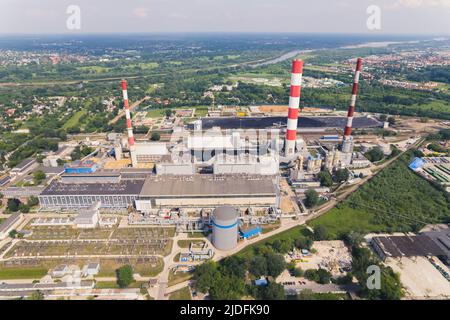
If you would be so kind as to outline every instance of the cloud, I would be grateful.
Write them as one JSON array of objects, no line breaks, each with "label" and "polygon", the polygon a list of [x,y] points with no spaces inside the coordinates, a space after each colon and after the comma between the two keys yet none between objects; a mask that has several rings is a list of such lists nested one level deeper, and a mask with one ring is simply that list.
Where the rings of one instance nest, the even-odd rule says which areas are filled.
[{"label": "cloud", "polygon": [[133,15],[139,18],[144,18],[148,17],[149,13],[149,9],[144,7],[133,8]]},{"label": "cloud", "polygon": [[386,7],[384,8],[391,9],[406,8],[413,9],[429,7],[445,7],[450,8],[450,0],[398,0],[392,4],[384,6]]}]

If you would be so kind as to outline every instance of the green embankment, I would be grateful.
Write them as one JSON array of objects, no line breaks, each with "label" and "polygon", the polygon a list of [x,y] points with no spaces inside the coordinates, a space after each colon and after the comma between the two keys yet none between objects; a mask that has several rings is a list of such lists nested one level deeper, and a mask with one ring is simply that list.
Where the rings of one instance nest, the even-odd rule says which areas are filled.
[{"label": "green embankment", "polygon": [[37,279],[41,278],[47,274],[47,269],[43,268],[22,268],[18,267],[16,268],[0,268],[0,280],[4,280],[25,279]]},{"label": "green embankment", "polygon": [[326,226],[331,238],[336,238],[350,231],[356,231],[364,234],[372,232],[397,232],[418,231],[427,223],[435,223],[450,222],[450,196],[444,191],[440,190],[410,170],[407,166],[412,158],[412,152],[408,152],[386,168],[339,205],[322,216],[308,223],[313,227],[320,225]]}]

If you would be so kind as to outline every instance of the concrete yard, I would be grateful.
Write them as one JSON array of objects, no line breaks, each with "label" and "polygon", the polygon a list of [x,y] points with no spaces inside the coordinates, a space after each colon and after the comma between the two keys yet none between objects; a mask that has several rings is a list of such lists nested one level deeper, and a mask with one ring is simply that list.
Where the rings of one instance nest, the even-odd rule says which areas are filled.
[{"label": "concrete yard", "polygon": [[406,292],[406,298],[413,299],[433,298],[436,299],[445,299],[450,297],[450,282],[424,257],[416,257],[412,258],[402,257],[404,258],[396,259],[388,258],[385,263],[389,266],[396,272],[400,273],[400,278]]}]

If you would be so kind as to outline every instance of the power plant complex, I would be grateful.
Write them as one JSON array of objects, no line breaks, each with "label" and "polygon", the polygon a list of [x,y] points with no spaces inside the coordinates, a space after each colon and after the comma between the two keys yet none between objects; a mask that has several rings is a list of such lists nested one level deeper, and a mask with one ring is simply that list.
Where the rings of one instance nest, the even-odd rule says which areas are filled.
[{"label": "power plant complex", "polygon": [[[222,122],[229,127],[214,126],[206,131],[201,120],[174,128],[170,138],[165,141],[152,141],[134,136],[132,119],[126,81],[121,82],[127,137],[123,140],[119,134],[107,143],[116,162],[126,161],[127,165],[116,168],[107,168],[102,161],[86,159],[66,165],[62,174],[54,179],[37,195],[42,210],[71,210],[98,207],[102,210],[129,211],[129,224],[175,225],[179,231],[187,230],[196,231],[212,228],[214,245],[219,249],[226,250],[235,247],[240,234],[243,239],[260,232],[259,226],[276,221],[286,214],[302,214],[294,207],[300,204],[294,203],[290,209],[283,208],[287,200],[282,197],[287,192],[281,190],[280,177],[284,176],[297,193],[313,188],[321,192],[328,191],[318,184],[316,175],[323,169],[331,171],[343,168],[364,167],[368,161],[362,155],[353,152],[352,128],[354,120],[359,78],[362,71],[362,59],[358,57],[342,142],[337,135],[324,135],[313,143],[308,143],[298,133],[305,129],[299,125],[300,104],[303,68],[303,60],[293,60],[292,65],[289,102],[287,117],[277,125],[266,118],[250,118],[233,127],[233,120]],[[344,119],[324,118],[320,120],[339,123]],[[260,130],[245,130],[256,127]],[[270,125],[262,125],[267,120]]]}]

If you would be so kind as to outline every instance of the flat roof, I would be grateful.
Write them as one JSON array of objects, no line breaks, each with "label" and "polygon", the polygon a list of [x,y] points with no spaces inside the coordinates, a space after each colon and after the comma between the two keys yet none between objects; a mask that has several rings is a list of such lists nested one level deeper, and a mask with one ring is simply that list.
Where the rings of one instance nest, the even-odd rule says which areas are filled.
[{"label": "flat roof", "polygon": [[242,175],[234,176],[198,175],[190,176],[164,176],[150,177],[146,179],[140,194],[141,197],[188,196],[224,196],[259,195],[276,196],[276,190],[271,178],[262,176],[252,177],[243,177]]},{"label": "flat roof", "polygon": [[15,213],[10,216],[4,221],[0,225],[0,232],[3,232],[7,230],[15,223],[19,220],[22,214],[20,213]]},{"label": "flat roof", "polygon": [[116,183],[75,183],[71,184],[58,182],[54,181],[47,187],[43,191],[40,195],[62,195],[60,196],[67,195],[138,195],[141,191],[142,187],[144,183],[144,180],[126,180]]},{"label": "flat roof", "polygon": [[14,171],[14,169],[18,170],[22,170],[23,169],[32,163],[36,161],[32,158],[28,158],[26,159],[25,159],[13,168]]},{"label": "flat roof", "polygon": [[376,243],[386,255],[391,257],[416,256],[441,256],[446,254],[432,239],[425,235],[417,235],[415,236],[383,236],[373,237],[373,239]]}]

